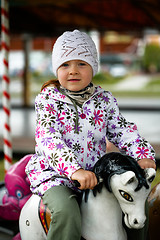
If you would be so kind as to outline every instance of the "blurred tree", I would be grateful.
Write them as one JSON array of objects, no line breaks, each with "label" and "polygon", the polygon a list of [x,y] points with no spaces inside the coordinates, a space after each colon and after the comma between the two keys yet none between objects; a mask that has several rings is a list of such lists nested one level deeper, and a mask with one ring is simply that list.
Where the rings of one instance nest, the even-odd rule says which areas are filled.
[{"label": "blurred tree", "polygon": [[148,72],[155,73],[155,72],[159,72],[160,70],[160,46],[155,44],[147,44],[145,48],[144,54],[142,60],[142,65],[144,69]]}]

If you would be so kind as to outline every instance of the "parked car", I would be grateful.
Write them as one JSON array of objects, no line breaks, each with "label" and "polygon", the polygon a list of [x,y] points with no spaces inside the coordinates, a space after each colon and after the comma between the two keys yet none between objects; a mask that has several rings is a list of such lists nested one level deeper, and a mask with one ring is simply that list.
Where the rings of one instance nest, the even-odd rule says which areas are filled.
[{"label": "parked car", "polygon": [[111,66],[109,70],[109,73],[114,77],[123,77],[127,75],[128,71],[127,67],[125,65],[121,64],[115,64],[111,65]]}]

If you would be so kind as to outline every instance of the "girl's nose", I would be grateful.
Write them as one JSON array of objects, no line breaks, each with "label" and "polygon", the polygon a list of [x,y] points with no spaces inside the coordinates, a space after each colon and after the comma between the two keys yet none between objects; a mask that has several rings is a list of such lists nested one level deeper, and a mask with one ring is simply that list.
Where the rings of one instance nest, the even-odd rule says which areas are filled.
[{"label": "girl's nose", "polygon": [[78,70],[77,66],[74,65],[70,67],[70,69],[69,73],[72,75],[78,74]]}]

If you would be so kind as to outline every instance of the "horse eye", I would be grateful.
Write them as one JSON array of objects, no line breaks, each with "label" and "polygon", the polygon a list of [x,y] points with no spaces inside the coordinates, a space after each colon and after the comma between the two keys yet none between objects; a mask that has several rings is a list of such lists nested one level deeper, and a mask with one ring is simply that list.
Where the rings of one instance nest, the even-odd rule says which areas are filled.
[{"label": "horse eye", "polygon": [[133,202],[133,198],[126,192],[122,190],[119,190],[120,193],[122,197],[126,200],[130,202]]}]

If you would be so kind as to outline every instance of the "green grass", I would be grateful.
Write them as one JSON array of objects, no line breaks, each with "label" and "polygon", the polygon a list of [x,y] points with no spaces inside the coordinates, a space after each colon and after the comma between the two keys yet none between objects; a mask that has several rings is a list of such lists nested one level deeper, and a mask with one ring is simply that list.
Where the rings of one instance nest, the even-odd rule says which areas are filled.
[{"label": "green grass", "polygon": [[[4,161],[0,159],[0,181],[3,181],[4,179],[5,174],[4,165]],[[14,163],[18,160],[15,159],[13,159],[13,163]]]},{"label": "green grass", "polygon": [[160,182],[160,168],[157,168],[156,176],[153,182],[152,183],[151,187],[153,188],[154,186]]},{"label": "green grass", "polygon": [[119,77],[115,78],[111,76],[111,75],[107,73],[100,72],[93,77],[93,82],[98,85],[104,84],[109,85],[113,85],[119,82],[125,78]]},{"label": "green grass", "polygon": [[154,77],[151,82],[148,83],[148,87],[149,86],[157,85],[155,86],[159,85],[160,88],[160,77]]},{"label": "green grass", "polygon": [[2,161],[0,161],[0,181],[3,181],[4,179],[4,162]]},{"label": "green grass", "polygon": [[159,94],[160,97],[160,77],[156,77],[154,78],[147,84],[145,89],[143,90],[147,91],[157,94]]}]

